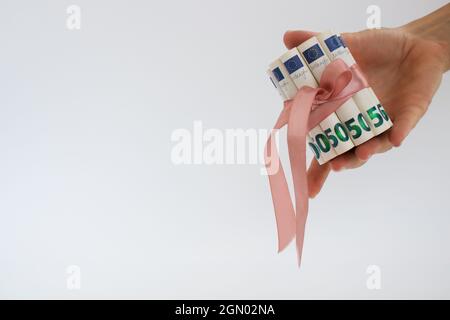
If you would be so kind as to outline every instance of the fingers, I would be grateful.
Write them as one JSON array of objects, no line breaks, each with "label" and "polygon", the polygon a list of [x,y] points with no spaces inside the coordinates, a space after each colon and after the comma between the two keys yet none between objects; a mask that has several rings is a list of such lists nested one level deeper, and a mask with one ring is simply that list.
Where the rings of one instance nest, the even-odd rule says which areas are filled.
[{"label": "fingers", "polygon": [[[379,43],[385,39],[383,36],[383,31],[379,30],[371,30],[366,30],[357,32],[349,33],[343,33],[342,37],[345,43],[360,66],[363,67],[369,64],[372,64],[379,59],[378,58],[386,55],[386,50],[385,46],[371,46],[369,51],[368,46],[372,44]],[[399,52],[398,48],[395,49]]]},{"label": "fingers", "polygon": [[359,146],[355,150],[355,154],[357,158],[363,161],[367,161],[372,155],[385,152],[389,150],[393,147],[390,141],[388,131],[366,142]]},{"label": "fingers", "polygon": [[[299,45],[307,40],[313,36],[317,35],[319,32],[315,32],[306,30],[296,30],[294,31],[290,30],[284,33],[283,40],[285,45],[289,50]],[[363,32],[353,33],[343,33],[342,35],[346,44],[351,50],[353,54],[359,55],[359,52],[364,48],[364,44],[361,40],[361,35],[364,35],[364,30]]]},{"label": "fingers", "polygon": [[327,178],[330,171],[330,164],[326,163],[322,165],[318,165],[320,164],[313,158],[307,174],[308,185],[309,197],[314,198],[320,191]]},{"label": "fingers", "polygon": [[390,132],[389,136],[389,140],[391,144],[397,147],[401,145],[401,144],[423,115],[426,110],[426,107],[414,106],[409,106],[400,112],[393,121],[394,125]]},{"label": "fingers", "polygon": [[360,42],[360,33],[342,33],[341,35],[346,45],[351,51],[354,56],[355,52],[358,52],[361,46]]},{"label": "fingers", "polygon": [[328,163],[321,165],[314,159],[312,161],[308,171],[308,183],[309,197],[313,198],[320,192],[331,170],[337,172],[346,169],[355,169],[365,164],[369,160],[372,155],[379,153],[383,153],[389,150],[393,147],[390,141],[388,131],[368,141],[352,150],[341,155],[335,158]]},{"label": "fingers", "polygon": [[308,39],[317,34],[316,32],[298,30],[300,31],[287,31],[284,35],[283,40],[285,44],[285,46],[289,49],[291,49],[297,46]]},{"label": "fingers", "polygon": [[389,139],[388,133],[384,133],[372,139],[357,147],[353,150],[342,155],[330,161],[331,169],[334,171],[340,171],[344,169],[352,169],[360,167],[368,161],[372,155],[385,152],[391,149],[392,145]]},{"label": "fingers", "polygon": [[367,160],[362,160],[357,157],[354,150],[353,150],[343,154],[332,160],[331,159],[330,165],[332,170],[337,172],[342,170],[345,169],[351,169],[359,167],[363,165]]},{"label": "fingers", "polygon": [[[318,34],[318,32],[311,31],[305,30],[289,30],[284,33],[283,39],[285,46],[289,49],[296,47],[310,38]],[[346,44],[350,47],[359,48],[359,38],[357,33],[343,33],[342,35]]]}]

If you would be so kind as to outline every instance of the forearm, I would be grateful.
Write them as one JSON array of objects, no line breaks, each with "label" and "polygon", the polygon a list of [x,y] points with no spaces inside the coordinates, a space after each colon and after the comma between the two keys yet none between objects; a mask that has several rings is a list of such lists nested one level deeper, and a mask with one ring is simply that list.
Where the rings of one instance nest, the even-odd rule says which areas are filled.
[{"label": "forearm", "polygon": [[450,70],[450,3],[441,8],[419,19],[413,21],[400,28],[401,29],[416,36],[439,43],[443,48],[446,53],[446,63],[444,72]]}]

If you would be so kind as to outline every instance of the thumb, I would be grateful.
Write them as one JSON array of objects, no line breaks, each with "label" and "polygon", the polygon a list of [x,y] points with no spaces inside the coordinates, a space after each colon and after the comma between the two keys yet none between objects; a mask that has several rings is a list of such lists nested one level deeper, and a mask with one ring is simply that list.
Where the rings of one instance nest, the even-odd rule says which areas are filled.
[{"label": "thumb", "polygon": [[285,46],[289,49],[291,49],[299,45],[318,33],[316,32],[299,30],[297,31],[292,31],[288,30],[284,35],[283,39]]}]

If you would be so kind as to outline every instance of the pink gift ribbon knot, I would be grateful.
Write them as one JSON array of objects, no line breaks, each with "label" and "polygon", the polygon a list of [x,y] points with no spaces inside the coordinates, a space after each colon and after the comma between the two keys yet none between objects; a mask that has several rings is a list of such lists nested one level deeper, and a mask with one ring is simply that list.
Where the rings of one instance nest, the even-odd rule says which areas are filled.
[{"label": "pink gift ribbon knot", "polygon": [[[278,238],[278,251],[280,252],[286,248],[292,239],[296,238],[296,245],[298,262],[300,266],[303,247],[305,228],[308,212],[308,191],[306,169],[306,137],[309,131],[336,110],[357,92],[370,86],[356,63],[349,68],[342,59],[336,59],[326,66],[321,78],[318,89],[307,86],[301,87],[293,99],[285,102],[284,107],[268,139],[265,149],[265,160],[276,218]],[[293,180],[295,200],[295,210],[290,194],[284,171],[281,164],[275,143],[274,133],[287,124],[287,142]]]}]

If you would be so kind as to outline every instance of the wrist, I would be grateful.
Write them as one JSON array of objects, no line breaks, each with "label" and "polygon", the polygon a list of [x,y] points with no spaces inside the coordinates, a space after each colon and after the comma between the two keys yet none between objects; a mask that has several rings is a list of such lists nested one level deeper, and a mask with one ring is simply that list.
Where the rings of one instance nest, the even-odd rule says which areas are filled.
[{"label": "wrist", "polygon": [[443,7],[419,19],[413,21],[399,28],[397,28],[408,36],[408,37],[415,38],[432,42],[434,46],[438,46],[441,56],[437,57],[439,59],[443,62],[443,72],[450,70],[450,4],[448,4]]}]

